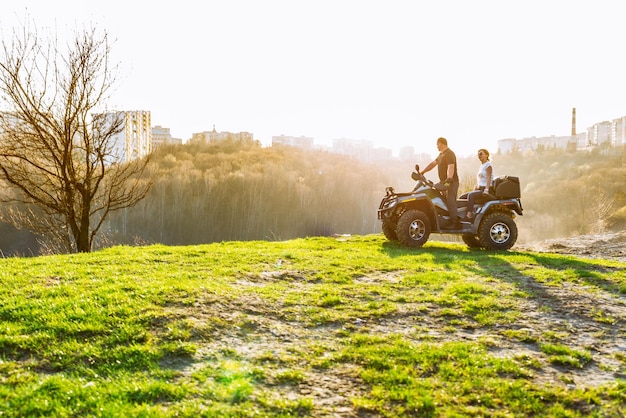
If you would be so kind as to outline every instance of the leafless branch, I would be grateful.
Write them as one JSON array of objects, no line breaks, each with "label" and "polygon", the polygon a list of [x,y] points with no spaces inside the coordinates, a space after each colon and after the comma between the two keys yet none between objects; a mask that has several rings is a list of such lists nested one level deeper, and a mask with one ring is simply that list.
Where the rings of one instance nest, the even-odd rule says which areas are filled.
[{"label": "leafless branch", "polygon": [[106,117],[102,112],[116,79],[117,66],[110,65],[110,45],[107,33],[101,33],[94,28],[76,31],[74,38],[61,49],[57,37],[41,37],[34,26],[26,25],[22,31],[14,31],[12,40],[2,42],[0,61],[0,93],[4,108],[0,115],[0,174],[10,188],[0,192],[1,200],[20,203],[24,211],[19,217],[14,212],[11,218],[16,225],[35,227],[34,216],[44,216],[48,218],[45,222],[38,222],[39,231],[49,227],[49,234],[54,236],[54,228],[64,228],[71,233],[73,251],[90,251],[96,234],[109,213],[134,204],[145,196],[150,186],[149,182],[140,180],[147,163],[147,158],[129,163],[115,163],[114,140],[123,127],[123,119]]}]

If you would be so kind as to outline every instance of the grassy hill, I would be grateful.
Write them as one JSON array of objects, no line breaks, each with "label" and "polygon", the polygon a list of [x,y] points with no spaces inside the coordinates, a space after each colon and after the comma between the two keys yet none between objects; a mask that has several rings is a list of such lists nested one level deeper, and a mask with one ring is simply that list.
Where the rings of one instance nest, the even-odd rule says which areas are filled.
[{"label": "grassy hill", "polygon": [[381,234],[349,237],[300,239],[282,242],[228,242],[194,246],[111,247],[94,253],[0,260],[0,416],[346,416],[619,416],[626,407],[626,263],[529,252],[473,252],[458,244],[430,242],[423,249],[409,250],[385,241]]}]

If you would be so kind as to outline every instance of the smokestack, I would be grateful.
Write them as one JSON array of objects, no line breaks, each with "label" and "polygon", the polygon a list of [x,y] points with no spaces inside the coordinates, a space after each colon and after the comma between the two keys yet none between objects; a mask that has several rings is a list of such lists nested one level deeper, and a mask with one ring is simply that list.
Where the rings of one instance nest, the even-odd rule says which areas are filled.
[{"label": "smokestack", "polygon": [[571,135],[572,137],[576,136],[576,108],[573,108],[572,111],[572,120],[571,131]]}]

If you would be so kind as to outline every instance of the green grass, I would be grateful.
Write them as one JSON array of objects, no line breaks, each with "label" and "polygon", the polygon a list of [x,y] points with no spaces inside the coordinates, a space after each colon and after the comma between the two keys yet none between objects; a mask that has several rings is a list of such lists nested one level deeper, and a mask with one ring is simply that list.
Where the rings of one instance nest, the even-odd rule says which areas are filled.
[{"label": "green grass", "polygon": [[592,357],[590,353],[586,351],[577,350],[561,345],[545,344],[540,347],[542,352],[550,356],[550,362],[553,364],[566,365],[579,368],[583,368],[585,364],[591,361]]},{"label": "green grass", "polygon": [[[576,331],[548,319],[529,325],[529,303],[536,303],[538,315],[567,311],[567,300],[549,299],[550,291],[566,285],[583,291],[623,299],[626,286],[625,263],[532,253],[471,251],[458,244],[430,242],[423,249],[411,250],[386,241],[379,235],[342,238],[313,238],[279,242],[230,242],[184,247],[115,247],[92,253],[0,260],[0,415],[9,417],[128,416],[220,416],[331,416],[342,410],[365,416],[564,416],[617,416],[626,406],[625,364],[623,352],[602,361],[594,350],[576,344]],[[600,330],[598,338],[625,338],[620,316],[604,306],[575,314]],[[615,379],[595,385],[583,385],[584,376],[600,363],[601,368],[615,373]],[[546,384],[543,373],[554,368],[562,376]]]}]

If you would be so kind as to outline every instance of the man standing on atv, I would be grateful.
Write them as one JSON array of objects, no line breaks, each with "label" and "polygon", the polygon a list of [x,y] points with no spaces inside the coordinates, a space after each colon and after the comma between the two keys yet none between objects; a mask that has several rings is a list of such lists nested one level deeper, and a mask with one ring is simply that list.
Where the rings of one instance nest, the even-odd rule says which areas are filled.
[{"label": "man standing on atv", "polygon": [[448,229],[462,229],[457,210],[457,202],[456,202],[459,185],[456,156],[452,150],[448,146],[447,139],[440,136],[437,140],[437,147],[440,153],[437,158],[426,166],[420,173],[423,174],[438,166],[438,175],[440,180],[440,184],[444,186],[446,198],[446,203],[450,217],[451,223]]}]

